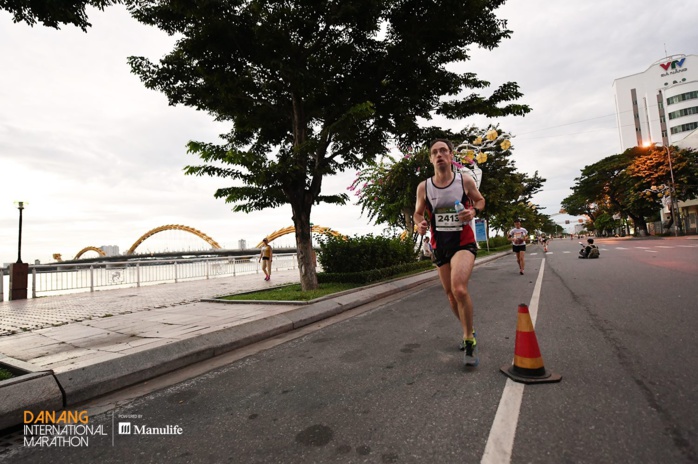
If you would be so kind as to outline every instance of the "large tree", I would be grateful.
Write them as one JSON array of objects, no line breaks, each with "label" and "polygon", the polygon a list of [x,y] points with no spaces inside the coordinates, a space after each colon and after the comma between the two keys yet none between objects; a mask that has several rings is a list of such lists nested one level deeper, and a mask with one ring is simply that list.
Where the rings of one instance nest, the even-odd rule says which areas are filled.
[{"label": "large tree", "polygon": [[191,142],[188,149],[205,163],[185,169],[188,174],[219,176],[231,183],[214,194],[234,205],[233,211],[246,212],[290,204],[295,228],[302,288],[311,289],[318,285],[311,251],[310,218],[313,205],[320,202],[341,204],[349,200],[347,195],[322,195],[323,177],[348,169],[357,169],[385,151],[389,140],[407,141],[420,139],[423,131],[418,124],[420,117],[428,121],[435,112],[450,118],[461,118],[477,113],[492,116],[526,114],[528,106],[507,103],[520,97],[517,84],[508,81],[485,98],[467,91],[489,86],[470,72],[456,72],[451,64],[468,61],[468,47],[474,45],[492,49],[511,33],[494,12],[505,0],[454,2],[375,0],[307,0],[303,1],[221,0],[141,0],[129,6],[136,19],[179,37],[174,49],[157,64],[143,57],[130,57],[132,69],[148,87],[165,93],[171,105],[184,104],[210,113],[216,120],[229,122],[232,126],[222,145]]},{"label": "large tree", "polygon": [[[698,196],[698,153],[693,150],[681,150],[676,147],[670,147],[652,146],[652,147],[636,149],[637,155],[628,169],[628,173],[632,178],[634,182],[635,199],[641,204],[645,206],[649,203],[654,210],[658,209],[663,197],[671,197],[671,189],[674,185],[673,201],[687,200]],[[668,230],[676,219],[674,218],[675,208],[671,207],[669,220],[664,224]],[[666,186],[666,190],[662,191],[657,187]],[[671,155],[672,167],[668,162]],[[653,188],[657,194],[650,192]],[[680,229],[681,223],[677,222]]]},{"label": "large tree", "polygon": [[[652,193],[652,189],[662,185],[671,186],[671,173],[666,149],[659,147],[648,148],[640,147],[633,147],[620,154],[612,155],[584,168],[573,189],[573,193],[562,201],[563,207],[571,214],[587,214],[594,222],[604,214],[612,216],[616,214],[632,219],[638,235],[647,235],[646,217],[654,217],[661,206],[661,196]],[[694,197],[698,194],[698,153],[692,150],[679,150],[675,147],[671,147],[673,170],[676,188],[676,199],[683,200]]]},{"label": "large tree", "polygon": [[130,3],[132,0],[0,0],[0,10],[6,10],[12,14],[14,22],[24,22],[32,26],[39,22],[45,26],[58,29],[63,25],[74,25],[85,31],[91,25],[88,21],[86,10],[88,5],[101,10],[108,6],[121,3]]},{"label": "large tree", "polygon": [[573,189],[574,193],[563,200],[562,205],[569,214],[575,215],[586,214],[593,223],[603,212],[615,212],[632,219],[640,235],[647,235],[647,226],[644,218],[648,210],[638,211],[646,205],[633,204],[637,197],[635,193],[633,180],[627,171],[637,154],[634,149],[630,149],[621,154],[612,155],[582,169],[581,177],[575,179],[576,183]]}]

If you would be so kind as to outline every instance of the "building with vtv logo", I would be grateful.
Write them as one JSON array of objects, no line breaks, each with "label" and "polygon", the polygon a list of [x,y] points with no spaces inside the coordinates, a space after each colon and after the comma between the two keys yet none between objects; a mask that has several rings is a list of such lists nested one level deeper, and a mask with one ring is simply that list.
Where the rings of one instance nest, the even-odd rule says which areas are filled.
[{"label": "building with vtv logo", "polygon": [[652,143],[660,143],[665,146],[674,145],[683,140],[698,128],[698,55],[684,55],[680,54],[666,57],[656,61],[644,72],[616,79],[613,83],[616,107],[616,113],[622,150],[637,146],[642,146]]},{"label": "building with vtv logo", "polygon": [[[698,149],[698,55],[687,55],[679,54],[666,57],[656,61],[644,72],[616,79],[613,83],[615,97],[617,121],[622,151],[637,146],[646,146],[654,144],[681,149]],[[698,233],[698,198],[675,201],[682,230],[691,233]],[[665,202],[661,214],[664,219],[670,216],[670,203]],[[661,230],[661,224],[656,229]]]}]

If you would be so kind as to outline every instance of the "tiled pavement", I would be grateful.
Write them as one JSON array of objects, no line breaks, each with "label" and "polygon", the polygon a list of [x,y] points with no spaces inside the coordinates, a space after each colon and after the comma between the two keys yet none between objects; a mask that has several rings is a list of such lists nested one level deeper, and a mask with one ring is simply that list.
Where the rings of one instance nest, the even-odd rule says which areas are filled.
[{"label": "tiled pavement", "polygon": [[270,283],[255,275],[247,275],[105,291],[6,302],[0,303],[0,353],[56,372],[78,368],[83,365],[124,356],[179,339],[202,335],[287,311],[288,306],[261,304],[229,305],[202,302],[199,300],[226,294],[239,293],[284,283],[299,282],[298,270],[276,272]]},{"label": "tiled pavement", "polygon": [[271,282],[265,282],[260,274],[225,277],[166,284],[150,285],[137,288],[130,288],[81,293],[32,299],[0,302],[0,344],[5,335],[17,334],[44,328],[59,326],[68,323],[85,321],[142,311],[151,311],[190,303],[201,299],[259,289],[275,285],[299,281],[298,270],[276,271]]}]

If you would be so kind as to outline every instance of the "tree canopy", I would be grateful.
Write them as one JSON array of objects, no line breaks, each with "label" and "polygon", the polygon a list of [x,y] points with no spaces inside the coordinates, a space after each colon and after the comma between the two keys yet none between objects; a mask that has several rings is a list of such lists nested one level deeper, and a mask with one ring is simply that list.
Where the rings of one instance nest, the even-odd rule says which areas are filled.
[{"label": "tree canopy", "polygon": [[348,195],[322,195],[323,177],[348,169],[358,169],[384,152],[390,139],[405,143],[421,139],[425,131],[418,123],[420,117],[428,121],[436,112],[450,118],[463,118],[476,113],[490,116],[521,115],[529,112],[528,106],[510,103],[521,96],[516,84],[508,81],[486,97],[468,91],[490,85],[470,72],[457,72],[446,65],[468,61],[468,47],[474,45],[491,49],[510,35],[505,22],[493,14],[504,0],[480,2],[445,2],[356,0],[351,2],[322,0],[290,1],[233,0],[187,1],[182,0],[140,1],[129,7],[136,19],[180,37],[173,50],[156,64],[143,57],[130,57],[131,68],[148,87],[165,93],[171,105],[183,104],[210,113],[216,120],[231,122],[231,131],[222,136],[224,144],[190,142],[189,151],[199,156],[204,164],[186,167],[187,174],[218,176],[230,182],[214,194],[234,205],[233,210],[243,212],[290,204],[295,228],[302,287],[308,289],[317,287],[316,269],[311,257],[310,216],[313,204],[323,201],[338,204],[348,201]]},{"label": "tree canopy", "polygon": [[74,25],[85,31],[91,25],[88,21],[86,10],[88,5],[101,10],[108,6],[123,3],[129,3],[133,0],[0,0],[0,10],[6,10],[12,14],[14,22],[24,22],[32,26],[40,22],[45,26],[58,29],[63,25]]},{"label": "tree canopy", "polygon": [[[571,214],[587,214],[598,229],[613,226],[612,217],[618,215],[631,218],[639,235],[647,235],[646,217],[655,217],[662,206],[663,197],[670,195],[671,175],[666,147],[633,147],[620,154],[612,155],[582,169],[581,177],[575,179],[576,185],[572,188],[573,193],[562,201],[563,207]],[[680,150],[675,147],[670,147],[676,188],[675,194],[676,200],[684,200],[694,197],[698,194],[698,153],[692,150]],[[672,217],[666,225],[667,229],[671,225]],[[666,185],[666,189],[657,189],[661,185]]]}]

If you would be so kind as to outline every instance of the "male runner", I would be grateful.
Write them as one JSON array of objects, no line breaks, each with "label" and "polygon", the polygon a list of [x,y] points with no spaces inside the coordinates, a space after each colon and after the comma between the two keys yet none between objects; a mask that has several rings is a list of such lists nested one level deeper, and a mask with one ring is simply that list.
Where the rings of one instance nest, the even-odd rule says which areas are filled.
[{"label": "male runner", "polygon": [[[459,319],[463,333],[462,348],[465,352],[465,366],[477,366],[479,362],[477,355],[477,344],[473,330],[473,304],[467,287],[472,272],[477,251],[477,245],[474,232],[468,223],[485,207],[485,201],[479,191],[473,178],[453,171],[453,144],[447,139],[436,139],[430,146],[430,160],[434,167],[435,175],[418,185],[414,220],[420,234],[424,235],[429,227],[431,231],[430,241],[433,251],[434,261],[438,267],[439,276],[454,315]],[[466,207],[456,214],[455,203],[458,200]],[[425,212],[429,213],[430,223],[425,218]]]}]

